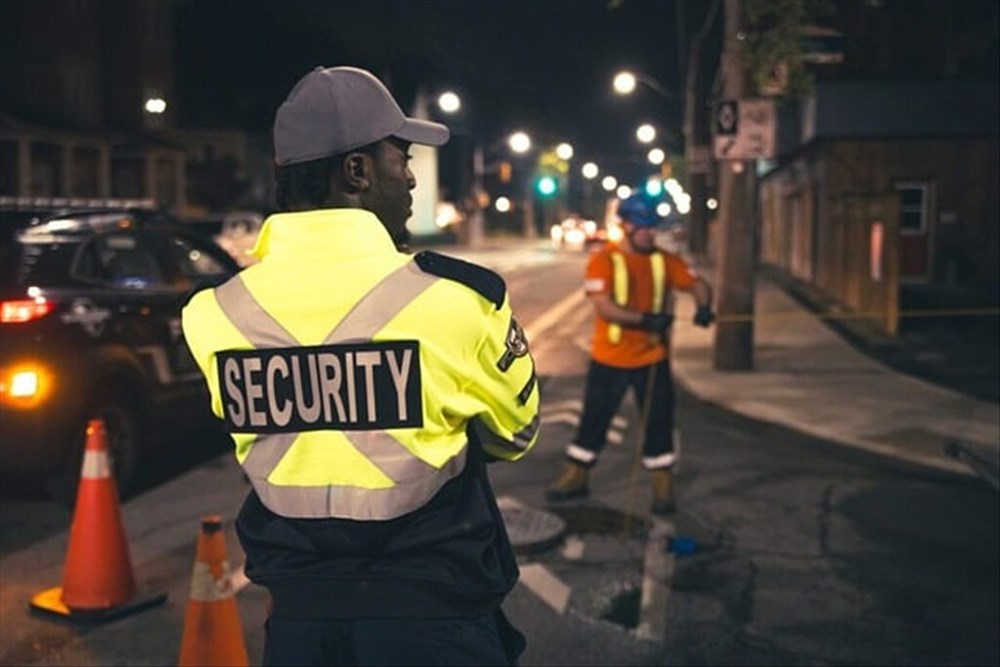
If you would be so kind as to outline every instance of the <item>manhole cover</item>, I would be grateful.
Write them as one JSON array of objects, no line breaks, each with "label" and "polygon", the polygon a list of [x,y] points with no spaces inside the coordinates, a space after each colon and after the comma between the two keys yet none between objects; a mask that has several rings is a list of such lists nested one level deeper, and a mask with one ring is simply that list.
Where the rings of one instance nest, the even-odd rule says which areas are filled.
[{"label": "manhole cover", "polygon": [[507,506],[501,505],[500,510],[504,520],[512,545],[517,553],[522,554],[536,553],[550,549],[560,542],[565,531],[566,523],[556,515],[522,506]]}]

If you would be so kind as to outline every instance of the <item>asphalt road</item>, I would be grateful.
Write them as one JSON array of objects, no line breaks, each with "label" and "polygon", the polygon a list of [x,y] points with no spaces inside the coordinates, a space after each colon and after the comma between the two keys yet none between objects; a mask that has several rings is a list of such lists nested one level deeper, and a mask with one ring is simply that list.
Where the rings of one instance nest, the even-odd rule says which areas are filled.
[{"label": "asphalt road", "polygon": [[[517,310],[529,330],[542,384],[544,411],[540,442],[524,461],[490,468],[498,496],[564,521],[565,533],[551,548],[521,554],[522,580],[506,603],[508,613],[530,640],[521,665],[710,665],[721,664],[844,665],[851,664],[962,665],[998,663],[998,508],[996,492],[976,479],[924,472],[722,411],[681,392],[678,414],[682,455],[678,473],[679,511],[669,524],[674,536],[689,538],[697,548],[687,556],[665,551],[650,535],[648,477],[633,464],[638,411],[631,400],[622,407],[611,443],[593,474],[591,499],[557,506],[545,505],[543,491],[560,469],[562,449],[573,435],[573,415],[579,411],[589,319],[587,312],[551,312],[562,296],[579,287],[580,256],[535,254],[518,257],[503,253],[485,259],[504,270]],[[230,559],[237,569],[243,558],[230,525],[247,487],[229,453],[214,456],[166,478],[122,506],[136,576],[146,591],[168,593],[166,604],[96,628],[78,628],[27,613],[30,596],[60,582],[65,552],[69,513],[37,499],[0,499],[0,665],[153,665],[176,664],[200,517],[211,512],[223,515]],[[251,583],[236,595],[251,663],[260,665],[265,594]],[[641,608],[651,554],[666,554],[669,565],[655,611]],[[647,639],[638,627],[651,617],[662,620],[662,632]]]}]

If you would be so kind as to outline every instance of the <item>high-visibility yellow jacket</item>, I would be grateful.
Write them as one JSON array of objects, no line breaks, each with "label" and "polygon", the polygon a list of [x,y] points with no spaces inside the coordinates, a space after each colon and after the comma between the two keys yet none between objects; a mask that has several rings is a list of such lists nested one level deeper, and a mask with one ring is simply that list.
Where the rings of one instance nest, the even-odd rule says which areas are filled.
[{"label": "high-visibility yellow jacket", "polygon": [[182,312],[186,340],[208,382],[214,412],[226,421],[236,446],[236,456],[253,485],[235,522],[246,557],[246,575],[270,591],[278,618],[451,617],[483,614],[497,609],[516,582],[519,570],[483,464],[491,460],[517,460],[535,443],[538,430],[539,389],[524,334],[513,318],[503,279],[488,270],[435,253],[400,254],[376,217],[360,209],[334,209],[274,215],[266,221],[254,252],[262,260],[219,287],[197,293]]},{"label": "high-visibility yellow jacket", "polygon": [[502,278],[483,268],[431,252],[412,256],[397,251],[386,231],[371,212],[353,209],[330,209],[274,215],[266,221],[254,252],[262,260],[219,287],[194,294],[182,313],[185,338],[210,387],[213,413],[224,419],[235,443],[237,457],[265,506],[278,515],[297,518],[392,519],[420,508],[465,467],[470,429],[487,456],[507,460],[519,459],[537,438],[539,394],[532,360],[523,333],[513,317]]}]

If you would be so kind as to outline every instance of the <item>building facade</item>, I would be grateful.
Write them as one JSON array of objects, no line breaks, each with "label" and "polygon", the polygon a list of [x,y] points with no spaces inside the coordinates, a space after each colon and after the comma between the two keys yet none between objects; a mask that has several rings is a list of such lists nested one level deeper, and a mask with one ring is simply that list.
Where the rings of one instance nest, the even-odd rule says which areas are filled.
[{"label": "building facade", "polygon": [[7,197],[153,199],[160,206],[179,213],[186,205],[185,153],[171,138],[174,125],[172,8],[170,0],[131,0],[127,2],[101,2],[94,0],[49,0],[45,2],[4,1],[0,8],[0,194]]}]

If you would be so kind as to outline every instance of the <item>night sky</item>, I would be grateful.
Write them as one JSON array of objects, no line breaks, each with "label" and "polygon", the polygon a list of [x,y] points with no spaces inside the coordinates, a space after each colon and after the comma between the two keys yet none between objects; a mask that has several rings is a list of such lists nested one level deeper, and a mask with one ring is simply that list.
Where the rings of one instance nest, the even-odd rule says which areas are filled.
[{"label": "night sky", "polygon": [[[687,48],[678,33],[693,34],[700,26],[709,4],[702,0],[580,0],[432,1],[178,0],[175,26],[176,94],[180,127],[235,128],[259,134],[269,134],[274,112],[298,78],[317,65],[354,65],[369,69],[385,80],[408,112],[419,87],[433,93],[449,87],[460,93],[465,101],[465,115],[446,119],[456,137],[475,135],[487,143],[524,128],[540,141],[569,140],[577,147],[577,156],[602,160],[613,154],[636,153],[635,126],[648,120],[667,132],[667,145],[680,143],[682,64]],[[998,77],[997,0],[835,0],[825,25],[843,30],[846,60],[832,76],[872,78]],[[653,77],[679,96],[670,101],[643,87],[628,99],[611,93],[612,75],[622,67],[638,69]],[[706,73],[715,71],[723,18],[720,10],[703,63]]]},{"label": "night sky", "polygon": [[[611,93],[612,74],[626,66],[644,71],[679,93],[675,3],[627,0],[615,9],[604,1],[414,2],[307,2],[288,0],[277,2],[203,2],[191,0],[180,4],[176,27],[177,93],[180,126],[236,127],[253,132],[269,132],[275,110],[298,78],[315,66],[354,65],[369,69],[384,79],[407,111],[419,86],[431,93],[448,88],[460,93],[465,104],[463,117],[445,119],[457,135],[474,131],[487,142],[522,127],[540,139],[567,139],[583,150],[620,150],[621,144],[635,144],[634,129],[642,119],[679,131],[681,100],[666,100],[645,88],[627,100]],[[705,10],[701,3],[684,3],[692,23]]]}]

